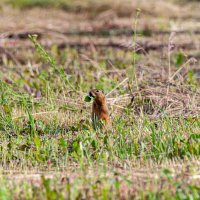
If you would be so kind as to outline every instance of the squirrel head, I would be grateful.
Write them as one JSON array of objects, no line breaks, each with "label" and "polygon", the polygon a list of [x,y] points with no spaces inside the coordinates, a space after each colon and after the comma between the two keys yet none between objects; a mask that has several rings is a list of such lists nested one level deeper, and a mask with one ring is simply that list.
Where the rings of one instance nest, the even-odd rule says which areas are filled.
[{"label": "squirrel head", "polygon": [[102,90],[96,89],[92,89],[91,91],[90,89],[89,96],[90,96],[94,98],[94,101],[100,104],[101,104],[105,102],[105,95]]}]

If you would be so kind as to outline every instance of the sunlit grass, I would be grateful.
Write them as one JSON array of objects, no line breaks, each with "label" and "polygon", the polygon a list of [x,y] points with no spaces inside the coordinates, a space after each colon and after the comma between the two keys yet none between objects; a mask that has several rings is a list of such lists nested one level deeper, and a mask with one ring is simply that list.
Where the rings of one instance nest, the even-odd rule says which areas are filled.
[{"label": "sunlit grass", "polygon": [[[33,46],[29,49],[22,48],[12,54],[24,64],[17,66],[7,54],[2,57],[1,64],[4,70],[0,72],[0,156],[1,160],[0,165],[1,172],[0,181],[0,199],[119,199],[175,199],[199,199],[200,190],[199,186],[200,124],[198,112],[199,81],[197,76],[188,62],[187,66],[191,68],[186,75],[174,76],[174,80],[169,85],[168,76],[164,70],[169,61],[163,56],[161,64],[160,52],[149,52],[142,54],[122,49],[90,47],[86,49],[79,49],[67,47],[61,50],[57,44],[47,49],[42,46],[35,36],[28,37]],[[92,87],[102,89],[106,93],[113,91],[107,98],[112,121],[112,131],[94,130],[91,124],[91,103],[84,102],[84,98]],[[17,1],[9,0],[10,4],[18,8],[46,7],[73,6],[72,1],[32,0],[21,0]],[[187,55],[182,51],[172,52],[170,66],[174,75],[187,60]],[[125,81],[130,74],[139,79],[137,84],[133,78],[131,85]],[[142,35],[150,37],[154,33],[147,28]],[[166,104],[166,90],[168,86],[171,91]],[[137,66],[132,74],[127,70],[133,66]],[[103,11],[111,8],[100,6]],[[105,33],[104,37],[111,36]],[[19,70],[17,74],[15,69]]]}]

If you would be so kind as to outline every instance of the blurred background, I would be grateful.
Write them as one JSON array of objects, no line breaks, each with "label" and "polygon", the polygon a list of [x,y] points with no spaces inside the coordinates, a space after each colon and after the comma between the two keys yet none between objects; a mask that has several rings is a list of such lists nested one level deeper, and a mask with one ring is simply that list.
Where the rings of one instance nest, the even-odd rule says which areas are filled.
[{"label": "blurred background", "polygon": [[[200,164],[199,160],[200,150],[199,141],[200,125],[199,121],[200,103],[200,1],[191,0],[0,0],[0,156],[1,160],[0,165],[1,172],[0,181],[0,199],[150,199],[200,199],[199,176]],[[107,94],[107,101],[113,125],[113,133],[93,130],[91,120],[91,103],[85,102],[84,98],[92,88],[102,89]],[[27,175],[26,179],[20,175],[23,171]],[[46,171],[47,178],[40,177]],[[66,173],[63,177],[59,173]]]},{"label": "blurred background", "polygon": [[[31,95],[38,98],[46,95],[46,82],[40,75],[47,73],[45,79],[48,79],[48,73],[62,73],[54,69],[54,65],[49,66],[49,62],[52,62],[45,53],[38,50],[37,45],[41,44],[46,51],[51,55],[59,69],[62,69],[67,79],[63,84],[63,75],[55,76],[51,76],[51,91],[59,91],[60,94],[66,94],[70,89],[86,92],[91,88],[96,87],[108,92],[112,90],[127,77],[133,81],[136,72],[137,82],[130,91],[137,92],[135,88],[139,89],[137,85],[143,87],[151,84],[156,81],[165,84],[169,77],[177,71],[185,62],[189,66],[180,70],[178,79],[178,83],[188,83],[196,86],[198,84],[200,75],[198,58],[200,57],[199,47],[200,31],[200,6],[199,1],[175,0],[164,1],[160,0],[86,0],[82,1],[76,0],[1,0],[0,5],[0,60],[2,71],[1,77],[10,84],[15,83],[18,89]],[[115,95],[117,96],[126,94],[129,89],[127,85]],[[30,40],[29,35],[37,35],[37,44]],[[188,62],[190,58],[194,58],[196,62]],[[171,75],[169,73],[169,62],[170,66]],[[131,72],[133,65],[135,71]]]}]

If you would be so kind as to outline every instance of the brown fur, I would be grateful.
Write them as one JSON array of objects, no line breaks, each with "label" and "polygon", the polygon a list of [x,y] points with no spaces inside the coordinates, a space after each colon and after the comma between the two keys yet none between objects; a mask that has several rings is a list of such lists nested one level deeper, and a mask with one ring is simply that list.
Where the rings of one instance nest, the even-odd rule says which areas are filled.
[{"label": "brown fur", "polygon": [[89,95],[93,97],[94,99],[92,107],[92,116],[93,126],[95,120],[99,121],[103,121],[103,123],[107,126],[105,127],[111,126],[111,121],[109,115],[108,109],[106,101],[106,98],[104,94],[101,90],[95,89],[94,89],[89,92]]}]

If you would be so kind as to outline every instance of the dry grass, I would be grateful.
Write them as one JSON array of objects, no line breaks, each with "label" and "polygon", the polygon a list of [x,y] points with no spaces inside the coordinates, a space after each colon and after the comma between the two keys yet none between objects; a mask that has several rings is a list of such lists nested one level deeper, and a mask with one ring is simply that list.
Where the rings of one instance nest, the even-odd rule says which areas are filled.
[{"label": "dry grass", "polygon": [[[2,175],[0,182],[5,187],[1,195],[12,198],[29,199],[33,198],[66,199],[99,199],[125,199],[139,197],[143,199],[181,199],[181,195],[197,197],[199,192],[199,116],[200,112],[199,69],[199,10],[187,4],[182,5],[167,1],[117,1],[107,1],[76,1],[68,7],[47,9],[35,8],[18,10],[4,4],[0,16],[1,29],[0,40],[0,66],[1,70],[0,127],[1,135],[0,140],[2,147],[0,151]],[[92,129],[90,120],[91,110],[91,104],[84,102],[84,97],[90,89],[95,87],[102,89],[106,92],[114,130],[109,134],[100,131],[96,132]],[[137,30],[133,30],[134,20],[137,8],[141,9]],[[32,44],[27,35],[34,33],[38,35],[37,43]],[[134,65],[136,74],[131,74]],[[137,80],[129,81],[133,75]]]}]

